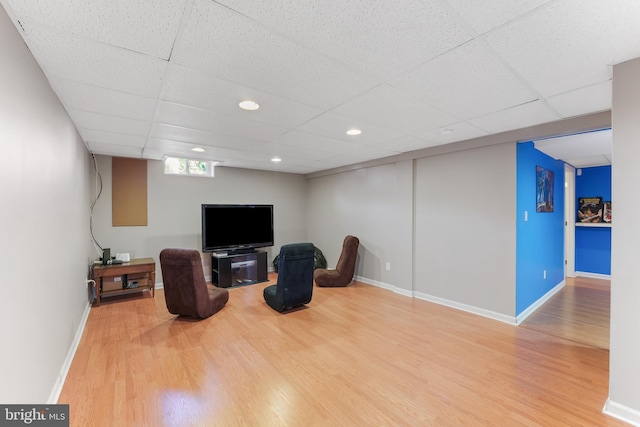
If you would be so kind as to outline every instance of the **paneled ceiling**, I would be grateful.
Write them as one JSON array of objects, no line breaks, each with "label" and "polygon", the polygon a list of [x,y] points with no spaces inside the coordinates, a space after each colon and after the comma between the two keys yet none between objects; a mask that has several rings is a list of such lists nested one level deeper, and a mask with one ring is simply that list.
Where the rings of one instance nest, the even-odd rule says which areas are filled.
[{"label": "paneled ceiling", "polygon": [[[170,156],[220,161],[223,166],[282,171],[305,174],[496,133],[610,109],[612,65],[640,56],[640,2],[636,0],[484,0],[406,0],[398,1],[348,0],[273,0],[269,1],[213,0],[0,0],[49,80],[91,152],[98,154],[156,159]],[[253,112],[240,109],[237,103],[250,98],[261,106]],[[352,137],[345,132],[355,127],[363,131]]]}]

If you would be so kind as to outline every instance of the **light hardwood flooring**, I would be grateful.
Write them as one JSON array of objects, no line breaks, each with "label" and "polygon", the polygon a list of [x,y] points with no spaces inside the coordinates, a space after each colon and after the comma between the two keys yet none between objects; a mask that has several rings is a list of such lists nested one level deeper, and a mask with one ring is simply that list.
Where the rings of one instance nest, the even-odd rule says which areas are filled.
[{"label": "light hardwood flooring", "polygon": [[551,298],[522,323],[522,327],[567,339],[575,342],[609,350],[610,290],[610,280],[579,277],[566,279],[566,286]]},{"label": "light hardwood flooring", "polygon": [[206,320],[196,321],[177,318],[166,311],[162,290],[150,297],[106,303],[91,310],[86,327],[58,402],[70,404],[71,426],[578,426],[620,426],[625,424],[601,413],[608,393],[608,351],[419,300],[360,283],[344,288],[315,288],[312,302],[307,307],[280,315],[265,304],[261,293],[268,283],[230,289],[230,300],[223,310]]}]

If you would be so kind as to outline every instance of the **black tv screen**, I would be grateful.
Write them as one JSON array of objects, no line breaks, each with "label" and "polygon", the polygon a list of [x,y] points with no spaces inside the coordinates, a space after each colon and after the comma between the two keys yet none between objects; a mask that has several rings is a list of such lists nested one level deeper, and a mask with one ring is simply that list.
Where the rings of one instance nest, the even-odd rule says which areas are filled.
[{"label": "black tv screen", "polygon": [[202,204],[202,252],[215,252],[224,251],[233,252],[250,251],[255,248],[273,246],[274,242],[273,221],[273,205],[239,205],[217,204]]}]

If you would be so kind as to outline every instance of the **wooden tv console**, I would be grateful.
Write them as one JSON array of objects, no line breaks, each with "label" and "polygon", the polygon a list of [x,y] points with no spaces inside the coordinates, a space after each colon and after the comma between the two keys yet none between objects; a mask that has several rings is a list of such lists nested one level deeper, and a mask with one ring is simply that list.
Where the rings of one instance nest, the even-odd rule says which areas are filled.
[{"label": "wooden tv console", "polygon": [[99,306],[103,297],[127,294],[148,290],[154,298],[155,290],[155,262],[153,258],[139,258],[121,264],[107,265],[95,265],[92,270],[92,275],[95,282],[96,298],[93,306]]}]

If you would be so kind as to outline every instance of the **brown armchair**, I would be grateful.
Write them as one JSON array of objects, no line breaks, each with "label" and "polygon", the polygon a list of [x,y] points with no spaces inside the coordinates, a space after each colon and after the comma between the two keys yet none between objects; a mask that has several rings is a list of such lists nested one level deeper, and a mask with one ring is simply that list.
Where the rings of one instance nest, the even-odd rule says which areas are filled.
[{"label": "brown armchair", "polygon": [[207,285],[204,275],[200,253],[196,250],[168,248],[161,251],[160,258],[166,306],[170,313],[180,315],[202,318],[209,317],[222,309],[229,299],[228,290]]},{"label": "brown armchair", "polygon": [[359,238],[349,235],[344,238],[342,251],[335,270],[331,270],[319,268],[314,271],[314,278],[317,285],[321,287],[344,287],[349,285],[354,277],[357,254],[359,243]]}]

